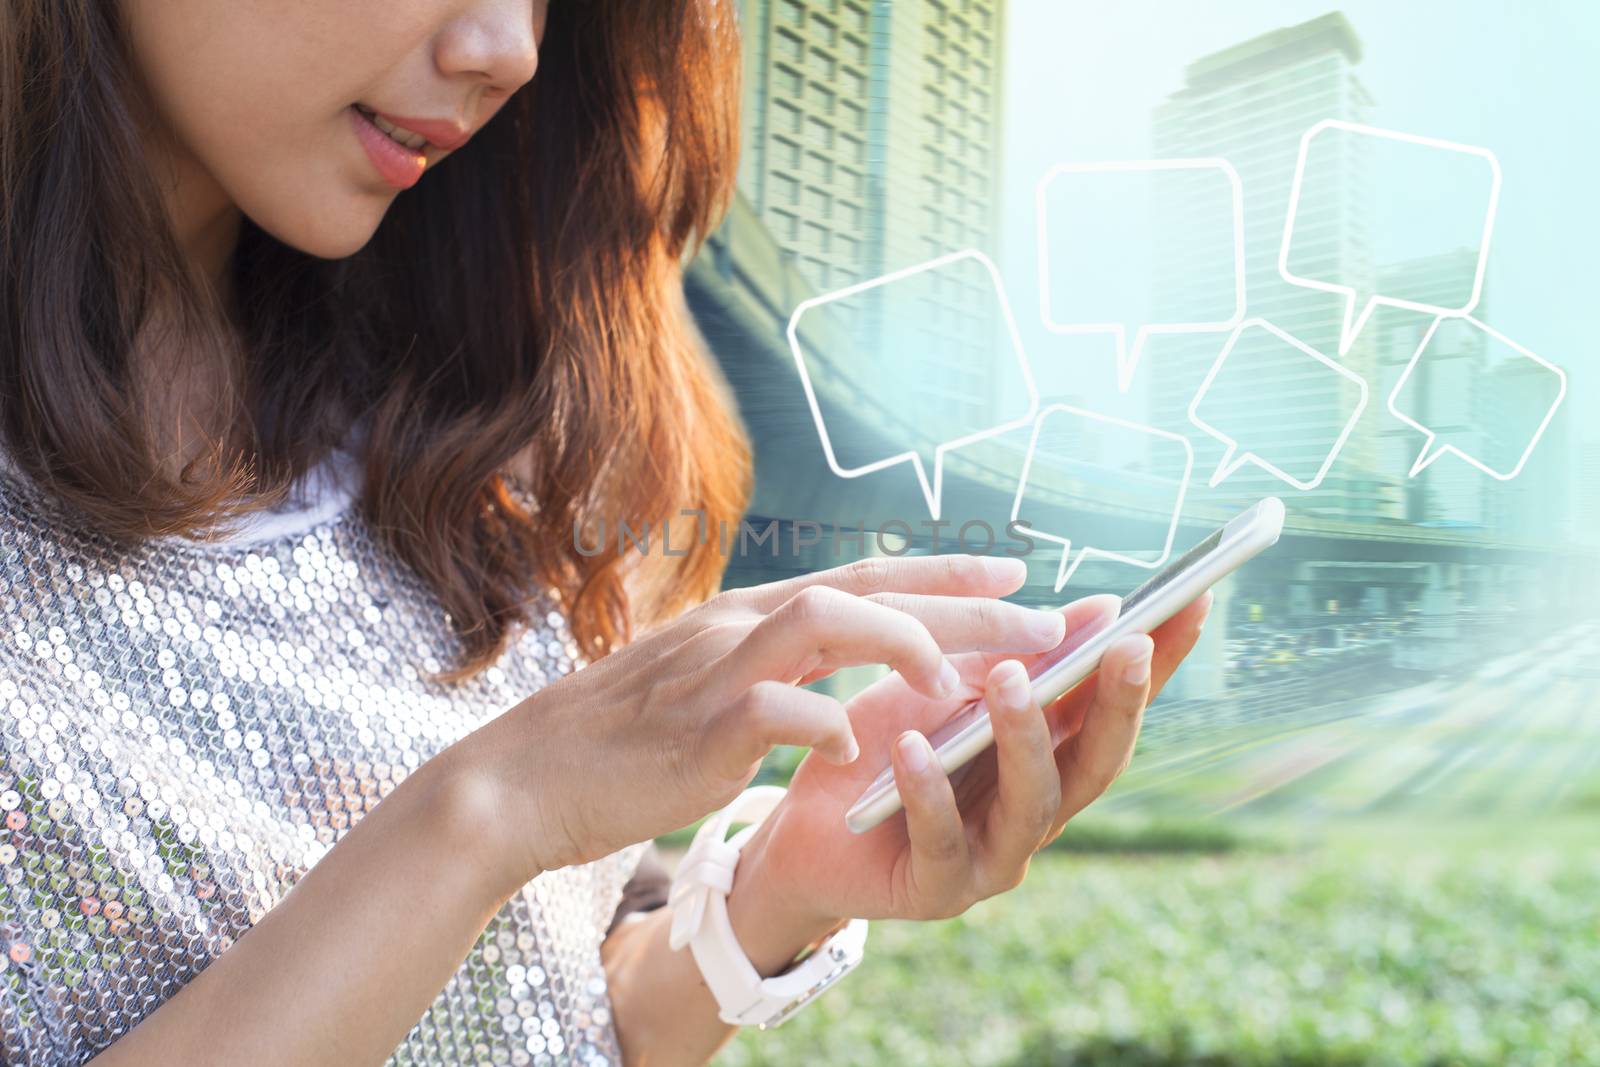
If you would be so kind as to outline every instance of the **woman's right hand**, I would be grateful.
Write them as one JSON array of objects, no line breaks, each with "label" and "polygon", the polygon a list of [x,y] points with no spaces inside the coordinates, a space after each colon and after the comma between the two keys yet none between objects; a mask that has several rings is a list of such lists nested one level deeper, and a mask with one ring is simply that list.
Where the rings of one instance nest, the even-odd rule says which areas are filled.
[{"label": "woman's right hand", "polygon": [[945,654],[978,650],[1019,654],[1049,650],[1061,641],[1064,623],[1059,612],[1029,609],[997,599],[1021,587],[1027,570],[1016,557],[948,556],[873,558],[794,579],[721,593],[617,651],[551,684],[450,748],[447,756],[489,805],[482,809],[497,864],[506,862],[508,885],[519,885],[542,871],[588,861],[691,823],[731,801],[753,778],[763,757],[777,744],[809,746],[830,762],[849,763],[859,751],[842,703],[799,686],[842,667],[880,663],[895,669],[917,690],[935,699],[951,692],[960,681]]}]

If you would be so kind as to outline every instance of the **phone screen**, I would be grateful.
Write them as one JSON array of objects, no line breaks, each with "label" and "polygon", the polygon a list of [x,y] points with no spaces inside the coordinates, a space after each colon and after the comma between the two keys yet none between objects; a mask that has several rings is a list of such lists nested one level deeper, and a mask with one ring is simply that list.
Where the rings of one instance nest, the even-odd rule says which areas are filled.
[{"label": "phone screen", "polygon": [[1122,599],[1121,611],[1125,613],[1164,587],[1179,574],[1213,550],[1221,543],[1224,528],[1219,528],[1168,564]]}]

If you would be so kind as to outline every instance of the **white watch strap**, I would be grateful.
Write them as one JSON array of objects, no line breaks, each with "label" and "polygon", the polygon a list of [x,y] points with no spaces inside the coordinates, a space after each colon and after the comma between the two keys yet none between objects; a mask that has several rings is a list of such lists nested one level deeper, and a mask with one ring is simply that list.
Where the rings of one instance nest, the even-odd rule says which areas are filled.
[{"label": "white watch strap", "polygon": [[[780,786],[759,786],[747,790],[702,825],[675,873],[669,896],[672,920],[668,942],[673,949],[689,946],[726,1023],[774,1027],[856,966],[862,957],[867,930],[866,920],[853,919],[791,970],[763,979],[739,944],[727,915],[725,899],[732,886],[741,848],[787,792]],[[728,827],[737,821],[750,823],[730,840],[724,840]]]}]

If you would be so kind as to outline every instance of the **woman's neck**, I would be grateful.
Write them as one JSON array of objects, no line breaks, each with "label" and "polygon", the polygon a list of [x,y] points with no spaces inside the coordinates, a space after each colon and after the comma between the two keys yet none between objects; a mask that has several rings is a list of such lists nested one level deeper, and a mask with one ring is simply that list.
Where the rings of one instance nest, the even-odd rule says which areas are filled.
[{"label": "woman's neck", "polygon": [[186,349],[190,342],[175,327],[169,310],[158,310],[142,329],[136,344],[135,370],[155,404],[157,443],[164,474],[175,478],[185,465],[205,453],[214,439],[236,446],[239,412],[228,404],[229,395],[238,395],[243,360],[233,313],[236,302],[231,265],[244,215],[200,162],[166,137],[147,138],[157,182],[177,241],[193,277],[206,291],[207,303],[214,308],[220,329],[213,335],[226,339],[220,350],[208,344],[206,352]]}]

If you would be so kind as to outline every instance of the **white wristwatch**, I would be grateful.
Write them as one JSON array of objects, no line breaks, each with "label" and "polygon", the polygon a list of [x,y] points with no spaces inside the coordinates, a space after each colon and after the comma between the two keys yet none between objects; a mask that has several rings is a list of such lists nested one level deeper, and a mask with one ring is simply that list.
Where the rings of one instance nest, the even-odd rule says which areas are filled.
[{"label": "white wristwatch", "polygon": [[[677,868],[669,893],[668,905],[672,912],[669,943],[674,951],[688,945],[720,1009],[719,1016],[727,1024],[776,1027],[859,964],[863,956],[868,922],[854,918],[796,965],[775,976],[763,979],[739,944],[727,915],[726,896],[732,888],[741,848],[787,792],[779,786],[752,787],[703,823]],[[750,824],[726,841],[727,828],[737,821]]]}]

